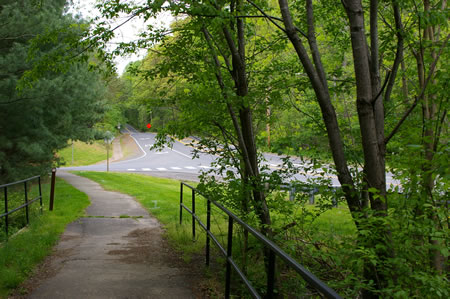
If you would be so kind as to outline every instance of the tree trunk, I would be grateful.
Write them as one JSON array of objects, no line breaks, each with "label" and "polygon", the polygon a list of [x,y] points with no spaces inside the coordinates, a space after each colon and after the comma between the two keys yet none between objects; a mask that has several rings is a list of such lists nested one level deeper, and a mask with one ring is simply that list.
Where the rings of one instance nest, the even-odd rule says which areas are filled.
[{"label": "tree trunk", "polygon": [[[369,191],[370,206],[376,216],[382,217],[386,215],[387,206],[386,199],[385,160],[384,125],[384,109],[380,86],[380,77],[378,59],[378,43],[377,16],[378,0],[371,1],[371,41],[372,53],[370,53],[364,30],[364,16],[361,1],[357,0],[347,0],[343,2],[349,20],[357,91],[356,97],[357,109],[363,146],[364,160],[365,190]],[[315,38],[312,0],[306,0],[306,7],[308,27],[307,37],[314,63],[312,63],[292,21],[287,0],[278,0],[285,27],[285,31],[293,46],[310,80],[318,101],[327,130],[330,146],[338,174],[338,178],[343,188],[349,208],[354,218],[357,228],[361,229],[364,219],[360,218],[363,210],[364,198],[359,198],[352,178],[348,170],[346,158],[344,154],[344,147],[337,122],[335,110],[331,102],[328,87]],[[379,259],[384,260],[389,256],[388,241],[389,231],[383,227],[374,227],[370,237],[359,236],[360,242],[368,248],[375,248],[377,244],[385,249],[377,249],[376,253]],[[379,270],[368,261],[365,268],[365,276],[368,281],[374,281],[376,289],[381,289],[387,280]],[[375,292],[365,292],[363,297],[377,297]],[[363,190],[362,194],[368,194]]]},{"label": "tree trunk", "polygon": [[[339,181],[343,188],[347,203],[354,219],[358,223],[358,214],[361,210],[361,203],[355,189],[354,182],[347,165],[347,160],[344,152],[344,148],[337,120],[335,109],[332,104],[326,80],[320,79],[326,75],[320,76],[314,67],[302,42],[293,23],[287,0],[279,0],[279,5],[283,19],[286,34],[291,42],[310,80],[318,101],[326,128],[329,142],[332,153],[333,159],[337,172]],[[315,54],[315,65],[321,65],[320,56]],[[313,30],[311,23],[313,20],[311,16],[309,18],[310,21],[309,30]],[[314,32],[311,32],[309,37],[314,38]],[[309,2],[308,7],[312,8]],[[313,42],[312,45],[314,46],[317,44]],[[318,51],[316,46],[314,51]]]},{"label": "tree trunk", "polygon": [[[366,178],[369,188],[375,188],[379,193],[380,197],[375,198],[371,195],[371,205],[372,209],[382,211],[386,209],[384,198],[386,194],[385,183],[384,153],[380,152],[379,140],[378,135],[384,135],[380,127],[383,125],[384,121],[380,125],[376,121],[380,121],[382,101],[373,97],[377,93],[372,91],[373,87],[380,86],[376,83],[372,83],[371,79],[378,80],[379,74],[369,66],[369,54],[364,27],[364,16],[361,2],[358,0],[350,0],[345,2],[346,4],[345,8],[349,19],[356,84],[357,100],[357,108],[359,119],[364,155],[364,168],[371,170],[366,172],[367,176]],[[378,59],[378,57],[372,56],[372,60]]]},{"label": "tree trunk", "polygon": [[[376,217],[384,217],[387,213],[385,165],[384,120],[384,110],[380,87],[378,44],[377,14],[378,0],[370,1],[370,21],[371,53],[369,51],[365,33],[364,14],[361,0],[348,0],[343,2],[349,21],[354,65],[357,95],[357,108],[363,147],[365,180],[368,188],[371,207]],[[382,221],[377,221],[372,229],[372,235],[363,241],[368,248],[374,248],[381,264],[393,254],[390,249],[389,234],[389,229],[385,227]],[[365,264],[364,274],[366,279],[374,282],[376,290],[382,290],[387,284],[387,275],[368,260]],[[363,298],[378,298],[378,293],[367,290],[363,292]]]},{"label": "tree trunk", "polygon": [[[422,168],[422,183],[426,196],[425,202],[430,204],[434,204],[433,193],[435,183],[432,172],[433,166],[433,161],[439,138],[435,128],[437,128],[436,123],[439,122],[439,115],[437,111],[437,98],[435,94],[430,94],[426,92],[423,97],[422,108],[423,124],[424,124],[422,140],[425,152]],[[442,245],[439,241],[430,239],[430,243],[437,248],[431,250],[430,259],[431,266],[436,269],[439,273],[443,273],[445,266],[445,258],[441,253],[439,249]],[[425,48],[421,48],[418,55],[416,55],[418,70],[419,87],[422,89],[426,88],[425,69],[425,57],[427,53]],[[440,30],[430,25],[423,29],[423,40],[429,42],[432,46],[440,40],[436,33]],[[427,216],[436,223],[436,229],[440,230],[438,217],[432,212],[429,213],[433,213]],[[423,0],[424,12],[430,12],[432,8],[429,0]],[[432,47],[428,54],[434,62],[437,58],[437,53]],[[430,84],[434,86],[437,82],[432,78]],[[446,1],[443,1],[442,6],[443,11],[446,7]],[[434,77],[434,71],[427,76]]]},{"label": "tree trunk", "polygon": [[[247,99],[248,91],[248,83],[246,71],[245,56],[245,46],[244,23],[243,19],[237,18],[235,27],[237,31],[237,46],[230,30],[225,25],[222,29],[225,40],[231,53],[232,65],[231,75],[234,81],[236,94],[240,99],[240,105],[238,108],[238,115],[236,115],[231,103],[227,102],[227,106],[238,139],[238,143],[244,164],[244,173],[243,183],[248,182],[251,187],[254,207],[261,224],[261,232],[269,237],[271,234],[270,224],[271,226],[270,212],[267,206],[265,195],[261,186],[258,161],[257,160],[257,151],[253,126],[252,112]],[[220,69],[221,65],[213,47],[210,36],[206,29],[203,29],[204,36],[211,50],[216,67],[216,75],[220,88],[224,91],[225,86]],[[240,11],[242,6],[242,0],[236,2],[236,11]],[[223,92],[226,101],[227,95]]]}]

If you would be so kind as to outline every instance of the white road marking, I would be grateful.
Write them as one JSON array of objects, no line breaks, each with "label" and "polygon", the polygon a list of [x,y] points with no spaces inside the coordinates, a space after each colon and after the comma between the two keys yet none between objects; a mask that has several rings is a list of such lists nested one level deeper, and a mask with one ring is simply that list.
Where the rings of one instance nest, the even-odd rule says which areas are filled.
[{"label": "white road marking", "polygon": [[128,171],[136,171],[136,169],[132,168],[128,169],[126,170]]},{"label": "white road marking", "polygon": [[172,169],[176,170],[180,170],[183,168],[177,167],[169,167]]},{"label": "white road marking", "polygon": [[157,170],[161,171],[165,171],[168,169],[164,168],[156,168]]},{"label": "white road marking", "polygon": [[151,144],[145,144],[144,147],[151,147],[153,145]]},{"label": "white road marking", "polygon": [[190,159],[192,159],[192,157],[188,155],[185,154],[173,149],[170,149],[173,151]]},{"label": "white road marking", "polygon": [[209,169],[212,167],[208,166],[198,166],[201,168],[205,169]]},{"label": "white road marking", "polygon": [[142,171],[151,171],[151,169],[149,168],[142,168]]},{"label": "white road marking", "polygon": [[156,152],[153,154],[158,154],[159,155],[164,154],[168,154],[168,152]]},{"label": "white road marking", "polygon": [[274,167],[278,167],[278,165],[276,164],[270,164],[270,166]]},{"label": "white road marking", "polygon": [[152,138],[147,137],[145,138],[138,138],[141,140],[148,140]]},{"label": "white road marking", "polygon": [[190,169],[196,169],[196,168],[191,166],[187,166],[183,168]]}]

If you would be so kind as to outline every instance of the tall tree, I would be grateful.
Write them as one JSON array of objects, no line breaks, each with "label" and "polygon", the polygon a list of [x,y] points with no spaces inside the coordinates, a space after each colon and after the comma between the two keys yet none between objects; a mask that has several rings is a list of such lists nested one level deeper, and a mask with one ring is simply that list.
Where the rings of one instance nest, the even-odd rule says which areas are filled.
[{"label": "tall tree", "polygon": [[[406,115],[420,102],[422,107],[422,130],[421,143],[423,147],[423,159],[421,163],[421,174],[422,198],[418,204],[419,214],[427,214],[430,219],[436,226],[436,231],[444,231],[447,224],[440,219],[437,212],[443,203],[436,199],[436,189],[437,171],[443,145],[441,140],[443,131],[445,131],[448,123],[447,115],[449,98],[441,92],[446,89],[442,84],[447,81],[446,76],[439,70],[448,68],[448,60],[438,64],[441,56],[448,54],[447,46],[450,35],[446,29],[447,21],[443,13],[447,8],[447,1],[437,1],[423,0],[420,6],[415,6],[416,13],[419,17],[417,21],[419,41],[410,46],[417,64],[418,89],[420,93],[412,104]],[[440,249],[446,242],[432,237],[430,241],[433,246],[430,257],[432,265],[441,273],[445,270],[447,257],[442,254]],[[431,205],[435,207],[434,211],[425,212],[425,205]]]},{"label": "tall tree", "polygon": [[[20,86],[21,78],[35,66],[51,49],[61,47],[62,35],[44,44],[32,44],[43,34],[56,28],[78,28],[79,22],[64,14],[65,1],[47,1],[33,3],[25,0],[2,4],[0,13],[3,25],[0,29],[0,66],[0,181],[4,182],[47,171],[55,161],[54,152],[67,144],[68,139],[91,140],[94,136],[93,126],[99,120],[103,110],[102,97],[104,86],[98,74],[88,72],[88,63],[75,63],[67,69],[65,73],[47,72],[34,82],[31,87]],[[33,47],[34,57],[27,56]]]},{"label": "tall tree", "polygon": [[[381,261],[385,261],[392,256],[392,249],[390,245],[390,228],[383,225],[382,219],[387,215],[386,168],[385,164],[386,151],[384,97],[389,98],[402,57],[403,49],[403,36],[401,20],[397,1],[393,1],[391,6],[395,15],[397,34],[396,58],[392,66],[388,66],[391,70],[386,77],[382,87],[381,80],[380,67],[381,55],[379,49],[379,2],[375,0],[368,1],[366,6],[359,0],[343,0],[342,4],[347,16],[352,51],[356,91],[356,102],[361,134],[364,159],[363,178],[363,188],[359,191],[358,186],[350,174],[340,131],[330,96],[327,74],[324,68],[316,32],[317,25],[314,19],[315,7],[322,5],[311,0],[305,0],[305,25],[307,29],[306,34],[293,24],[295,23],[287,0],[278,0],[284,26],[283,30],[293,45],[314,89],[328,134],[329,142],[340,183],[343,187],[348,205],[359,230],[364,231],[368,229],[373,233],[369,236],[360,235],[360,241],[367,247],[376,247],[375,253]],[[367,260],[365,270],[366,280],[375,282],[375,291],[369,290],[364,291],[364,297],[378,297],[378,291],[387,286],[389,274],[381,267]],[[367,194],[370,202],[369,206],[372,212],[368,214],[365,210],[365,194]],[[431,32],[428,27],[424,33],[427,38]],[[303,40],[307,41],[309,49],[305,47]],[[382,221],[373,221],[371,217],[378,218]],[[389,80],[390,84],[386,91],[385,87]]]}]

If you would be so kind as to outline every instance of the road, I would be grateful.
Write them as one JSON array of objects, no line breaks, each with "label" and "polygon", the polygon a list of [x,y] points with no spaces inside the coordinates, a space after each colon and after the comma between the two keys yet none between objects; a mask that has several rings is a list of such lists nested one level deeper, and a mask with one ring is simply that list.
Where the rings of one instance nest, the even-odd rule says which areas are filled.
[{"label": "road", "polygon": [[[141,151],[140,156],[126,160],[110,163],[109,170],[119,172],[129,172],[150,174],[160,176],[165,176],[184,179],[189,179],[196,178],[201,171],[211,169],[210,165],[213,161],[215,157],[208,154],[200,154],[200,159],[193,159],[192,148],[183,144],[179,141],[175,141],[172,147],[166,147],[161,150],[150,149],[155,142],[156,133],[141,133],[130,127],[127,130],[135,141]],[[106,162],[99,164],[75,167],[66,167],[60,168],[66,170],[104,171],[106,171]]]},{"label": "road", "polygon": [[[200,153],[198,158],[193,159],[192,148],[183,142],[175,141],[171,147],[166,147],[160,150],[150,149],[155,142],[156,133],[145,133],[139,132],[128,126],[124,132],[128,133],[136,142],[141,151],[141,155],[131,159],[110,163],[109,167],[110,171],[140,173],[183,180],[197,180],[198,175],[203,171],[211,169],[211,164],[217,157],[207,153]],[[282,160],[280,156],[273,154],[265,154],[266,164],[272,170],[279,169],[282,164]],[[64,167],[63,170],[106,171],[106,162],[99,164],[86,166],[72,167]],[[315,177],[322,177],[320,169],[313,173],[297,173],[294,178],[305,182],[308,178]],[[293,157],[291,161],[295,166],[301,168],[307,165],[298,158]],[[327,175],[334,186],[341,186],[336,176],[331,175]],[[388,174],[388,184],[395,183],[390,174]]]}]

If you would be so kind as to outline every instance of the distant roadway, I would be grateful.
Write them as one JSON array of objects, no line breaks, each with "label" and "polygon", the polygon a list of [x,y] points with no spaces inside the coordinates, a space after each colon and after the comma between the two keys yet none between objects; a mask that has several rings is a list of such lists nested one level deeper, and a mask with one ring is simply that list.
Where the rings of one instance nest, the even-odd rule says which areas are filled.
[{"label": "distant roadway", "polygon": [[[196,180],[199,174],[212,168],[211,164],[217,157],[207,153],[200,153],[198,158],[193,159],[193,148],[186,144],[179,141],[174,141],[172,147],[165,147],[160,150],[150,149],[155,142],[156,133],[145,133],[139,132],[130,126],[125,126],[127,127],[121,131],[129,134],[136,142],[141,152],[140,156],[126,160],[109,163],[109,170],[116,172],[124,172],[141,173],[155,176],[166,177],[183,180]],[[106,162],[88,166],[68,167],[62,167],[61,170],[106,171],[107,167]],[[282,163],[281,157],[275,154],[265,154],[266,161],[265,163],[271,169],[279,169]],[[320,170],[314,174],[310,173],[306,174],[302,173],[295,174],[295,178],[301,181],[306,181],[308,177],[321,177]],[[292,157],[291,162],[297,167],[301,169],[304,164],[299,158]],[[336,176],[328,175],[334,186],[340,186]],[[388,184],[394,182],[388,174]]]}]

